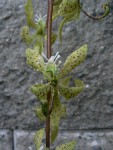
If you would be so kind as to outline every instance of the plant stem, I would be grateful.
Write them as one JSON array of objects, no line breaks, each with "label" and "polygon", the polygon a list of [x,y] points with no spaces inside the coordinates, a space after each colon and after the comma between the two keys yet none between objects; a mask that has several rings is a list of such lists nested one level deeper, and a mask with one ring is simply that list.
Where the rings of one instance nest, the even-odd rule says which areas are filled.
[{"label": "plant stem", "polygon": [[[47,22],[47,58],[49,59],[50,58],[52,54],[51,45],[51,40],[52,26],[52,19],[53,5],[53,0],[48,0],[48,7]],[[50,148],[50,115],[49,113],[46,119],[46,148]],[[52,91],[48,92],[47,96],[48,104],[50,105],[51,92]],[[49,112],[49,108],[48,106],[48,110]]]}]

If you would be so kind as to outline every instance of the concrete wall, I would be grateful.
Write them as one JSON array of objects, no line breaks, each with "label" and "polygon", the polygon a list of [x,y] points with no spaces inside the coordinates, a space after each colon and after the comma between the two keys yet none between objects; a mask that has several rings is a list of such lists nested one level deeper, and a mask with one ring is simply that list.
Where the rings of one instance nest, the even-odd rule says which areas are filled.
[{"label": "concrete wall", "polygon": [[[91,20],[82,13],[79,20],[74,22],[74,21],[70,23],[63,28],[63,43],[61,47],[58,40],[53,48],[53,54],[59,51],[62,57],[62,61],[64,62],[67,56],[73,51],[81,46],[86,43],[88,44],[88,54],[85,63],[76,68],[72,73],[72,77],[81,79],[86,83],[86,88],[83,93],[79,95],[76,99],[72,99],[68,104],[62,97],[62,101],[65,102],[68,108],[67,111],[67,117],[61,121],[60,130],[61,132],[59,136],[63,138],[65,142],[65,137],[69,139],[72,138],[78,139],[78,150],[108,150],[112,150],[113,140],[112,142],[113,130],[112,132],[113,126],[113,16],[112,18],[113,10],[113,1],[110,2],[111,7],[111,11],[110,15],[101,21],[95,21]],[[25,25],[25,21],[24,6],[25,0],[1,0],[0,3],[0,73],[0,141],[0,150],[4,150],[8,149],[15,150],[21,149],[22,150],[28,150],[28,148],[18,141],[21,136],[24,138],[28,137],[26,135],[33,131],[27,141],[27,146],[29,146],[31,141],[34,130],[38,129],[43,126],[36,117],[34,113],[34,109],[39,103],[36,99],[34,95],[29,91],[29,87],[36,82],[39,82],[41,78],[41,74],[37,73],[30,68],[26,65],[24,52],[26,47],[22,41],[20,35],[21,26]],[[85,9],[91,14],[95,16],[96,14],[101,15],[102,13],[101,4],[106,2],[106,0],[102,0],[98,1],[97,0],[93,1],[89,1],[83,2]],[[36,0],[34,0],[35,13],[39,14],[40,10],[43,15],[46,14],[47,6],[47,1],[43,1],[39,0],[39,5]],[[59,20],[54,23],[53,31],[57,31]],[[6,147],[9,142],[9,148]],[[94,147],[96,144],[98,149]],[[91,144],[95,145],[91,147]],[[4,144],[6,140],[6,144]]]}]

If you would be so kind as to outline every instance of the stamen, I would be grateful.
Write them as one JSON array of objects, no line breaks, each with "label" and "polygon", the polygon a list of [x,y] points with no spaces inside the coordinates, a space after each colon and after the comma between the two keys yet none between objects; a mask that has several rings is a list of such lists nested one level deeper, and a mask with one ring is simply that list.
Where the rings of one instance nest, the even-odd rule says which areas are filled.
[{"label": "stamen", "polygon": [[59,53],[58,51],[54,57],[54,62],[57,57]]},{"label": "stamen", "polygon": [[55,64],[56,62],[60,57],[60,55],[58,55],[55,60]]},{"label": "stamen", "polygon": [[48,62],[48,60],[45,54],[43,52],[42,55]]}]

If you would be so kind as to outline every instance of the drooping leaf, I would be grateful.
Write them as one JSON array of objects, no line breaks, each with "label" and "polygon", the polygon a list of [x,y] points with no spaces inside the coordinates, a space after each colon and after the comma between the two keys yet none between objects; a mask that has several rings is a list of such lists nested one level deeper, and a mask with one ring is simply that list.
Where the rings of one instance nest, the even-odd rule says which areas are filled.
[{"label": "drooping leaf", "polygon": [[56,150],[74,150],[74,149],[76,142],[74,141],[67,143],[57,147]]},{"label": "drooping leaf", "polygon": [[34,136],[34,141],[36,146],[36,150],[40,150],[39,149],[41,145],[44,134],[45,130],[43,127],[42,129],[38,130]]},{"label": "drooping leaf", "polygon": [[60,84],[64,86],[68,86],[71,78],[70,76],[68,77],[67,77],[61,80],[60,83]]},{"label": "drooping leaf", "polygon": [[59,35],[61,43],[62,43],[62,29],[65,24],[65,23],[78,19],[80,15],[81,8],[80,7],[80,3],[79,5],[80,1],[78,0],[64,0],[60,3],[58,13],[59,15],[64,17],[64,18],[61,23],[59,27]]},{"label": "drooping leaf", "polygon": [[110,12],[110,7],[108,3],[107,3],[103,5],[103,10],[104,8],[105,12],[102,17],[103,18],[107,16]]},{"label": "drooping leaf", "polygon": [[41,100],[46,100],[47,98],[47,93],[50,91],[51,87],[50,83],[46,83],[48,84],[36,84],[32,86],[31,87],[31,91]]},{"label": "drooping leaf", "polygon": [[76,67],[84,61],[86,57],[87,51],[87,45],[84,45],[77,50],[70,54],[67,58],[62,69],[60,71],[57,77],[57,79],[61,78],[68,74],[69,73]]},{"label": "drooping leaf", "polygon": [[[79,2],[80,4],[79,0],[63,0],[60,4],[58,14],[59,12],[59,15],[67,18],[70,20],[72,20],[78,18],[80,14],[80,9]],[[68,18],[68,16],[72,17],[70,18]]]},{"label": "drooping leaf", "polygon": [[32,2],[32,0],[27,0],[27,3],[25,5],[25,10],[27,23],[28,26],[36,29],[36,25],[34,21],[34,12]]},{"label": "drooping leaf", "polygon": [[44,65],[44,61],[42,57],[40,56],[39,51],[35,49],[36,50],[33,50],[29,48],[28,49],[27,48],[25,52],[27,60],[27,64],[28,64],[32,67],[38,71],[43,72],[45,69]]},{"label": "drooping leaf", "polygon": [[21,36],[23,40],[24,40],[27,45],[29,45],[33,42],[34,38],[34,35],[30,35],[28,26],[24,26],[21,31]]},{"label": "drooping leaf", "polygon": [[51,128],[51,142],[53,143],[56,138],[58,134],[59,125],[61,117],[64,117],[66,114],[66,108],[63,104],[62,106],[60,100],[58,96],[58,92],[56,88],[54,90],[54,98],[53,96],[54,100],[54,103],[51,115],[50,114],[51,122],[50,120]]},{"label": "drooping leaf", "polygon": [[35,110],[35,113],[39,120],[43,122],[44,120],[45,122],[46,118],[43,114],[42,112],[42,108],[37,107]]},{"label": "drooping leaf", "polygon": [[63,95],[67,100],[76,96],[81,92],[82,92],[85,86],[83,82],[83,81],[76,79],[75,82],[75,87],[68,87],[62,84],[59,84],[58,89],[61,95]]}]

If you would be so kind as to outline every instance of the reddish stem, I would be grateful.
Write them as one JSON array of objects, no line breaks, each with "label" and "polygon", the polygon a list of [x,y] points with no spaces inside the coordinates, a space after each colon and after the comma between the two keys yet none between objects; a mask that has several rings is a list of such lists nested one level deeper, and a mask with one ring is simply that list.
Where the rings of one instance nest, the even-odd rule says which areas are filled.
[{"label": "reddish stem", "polygon": [[[51,45],[51,40],[52,26],[52,20],[53,6],[53,0],[48,0],[48,7],[47,22],[47,58],[49,59],[50,58],[52,54]],[[46,119],[46,147],[49,148],[50,148],[50,115],[49,113]],[[50,107],[51,90],[50,92],[48,92],[47,97],[48,103]],[[48,109],[49,111],[49,106]]]}]

